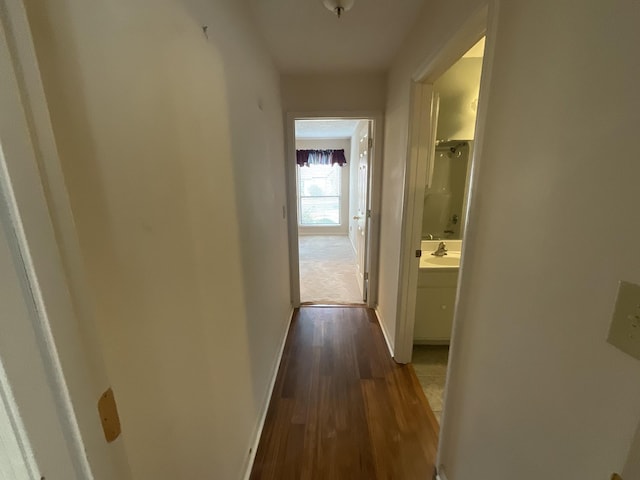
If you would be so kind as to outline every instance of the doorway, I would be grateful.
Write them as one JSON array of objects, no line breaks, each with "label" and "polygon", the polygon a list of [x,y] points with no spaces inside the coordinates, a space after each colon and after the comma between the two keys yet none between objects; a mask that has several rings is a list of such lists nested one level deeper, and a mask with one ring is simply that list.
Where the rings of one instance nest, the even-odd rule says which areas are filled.
[{"label": "doorway", "polygon": [[366,300],[367,288],[365,279],[366,237],[366,208],[368,193],[369,121],[365,119],[306,119],[295,121],[296,173],[296,193],[300,288],[300,300],[302,304],[362,304]]},{"label": "doorway", "polygon": [[337,305],[361,305],[376,306],[375,283],[379,200],[377,149],[373,140],[377,117],[372,115],[352,116],[312,116],[290,115],[288,146],[290,155],[287,166],[292,295],[292,305],[308,304]]},{"label": "doorway", "polygon": [[475,136],[476,116],[485,43],[484,36],[456,61],[453,65],[434,81],[432,95],[436,106],[432,116],[435,127],[435,145],[430,147],[430,159],[427,171],[422,208],[420,250],[423,257],[420,262],[415,297],[413,325],[412,362],[420,383],[436,418],[440,422],[444,401],[444,392],[457,291],[461,253],[464,240],[464,229],[468,198],[471,160]]}]

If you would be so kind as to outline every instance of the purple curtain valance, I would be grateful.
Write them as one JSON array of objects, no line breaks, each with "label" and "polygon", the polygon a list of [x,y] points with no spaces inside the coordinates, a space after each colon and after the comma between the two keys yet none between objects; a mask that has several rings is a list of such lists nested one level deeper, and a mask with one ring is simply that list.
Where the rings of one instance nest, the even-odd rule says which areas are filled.
[{"label": "purple curtain valance", "polygon": [[338,164],[339,166],[343,166],[347,163],[343,149],[336,150],[328,149],[326,150],[296,150],[297,163],[299,167],[314,165],[331,165]]}]

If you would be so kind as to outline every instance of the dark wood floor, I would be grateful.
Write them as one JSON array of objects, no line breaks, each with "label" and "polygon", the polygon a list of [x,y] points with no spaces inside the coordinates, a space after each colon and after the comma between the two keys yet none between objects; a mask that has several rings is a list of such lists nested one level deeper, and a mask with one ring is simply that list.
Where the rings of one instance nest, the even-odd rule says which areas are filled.
[{"label": "dark wood floor", "polygon": [[295,315],[292,323],[251,476],[253,480],[343,479],[390,480],[430,480],[433,473],[438,435],[438,424],[430,409],[411,366],[397,364],[391,359],[374,312],[363,307],[302,307]]}]

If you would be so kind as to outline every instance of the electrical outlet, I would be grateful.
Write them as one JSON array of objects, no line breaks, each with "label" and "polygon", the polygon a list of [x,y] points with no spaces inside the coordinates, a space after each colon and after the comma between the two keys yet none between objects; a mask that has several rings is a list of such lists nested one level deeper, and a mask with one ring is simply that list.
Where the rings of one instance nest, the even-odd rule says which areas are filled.
[{"label": "electrical outlet", "polygon": [[622,351],[640,360],[640,286],[629,282],[621,281],[619,285],[618,293],[615,307],[607,341]]}]

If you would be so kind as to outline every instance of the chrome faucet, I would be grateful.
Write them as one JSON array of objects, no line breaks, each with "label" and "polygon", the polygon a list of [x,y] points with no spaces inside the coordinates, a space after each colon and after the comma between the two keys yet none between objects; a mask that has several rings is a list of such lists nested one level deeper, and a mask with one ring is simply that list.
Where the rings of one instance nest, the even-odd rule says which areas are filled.
[{"label": "chrome faucet", "polygon": [[447,251],[445,242],[440,242],[438,246],[437,250],[436,250],[430,254],[438,257],[442,257],[446,255],[447,255]]}]

